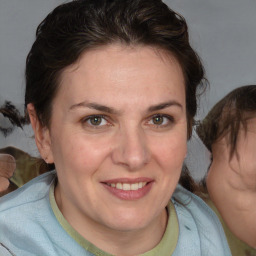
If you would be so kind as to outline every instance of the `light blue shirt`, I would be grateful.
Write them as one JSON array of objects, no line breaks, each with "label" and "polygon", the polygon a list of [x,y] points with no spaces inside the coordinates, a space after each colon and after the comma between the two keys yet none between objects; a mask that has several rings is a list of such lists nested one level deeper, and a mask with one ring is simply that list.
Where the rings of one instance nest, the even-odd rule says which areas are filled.
[{"label": "light blue shirt", "polygon": [[[42,175],[34,179],[19,189],[1,198],[0,199],[0,256],[65,256],[69,255],[82,256],[89,256],[93,255],[80,246],[62,227],[57,220],[52,210],[49,199],[49,189],[56,176],[54,171]],[[179,236],[177,245],[172,256],[231,256],[224,232],[220,223],[217,217],[211,209],[199,198],[178,185],[178,186],[172,198],[177,214],[179,225]]]}]

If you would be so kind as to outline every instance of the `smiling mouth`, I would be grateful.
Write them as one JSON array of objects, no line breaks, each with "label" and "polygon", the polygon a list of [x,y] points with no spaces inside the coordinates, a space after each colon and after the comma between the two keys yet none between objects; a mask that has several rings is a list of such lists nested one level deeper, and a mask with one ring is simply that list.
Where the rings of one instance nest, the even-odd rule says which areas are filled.
[{"label": "smiling mouth", "polygon": [[110,180],[102,182],[101,182],[107,190],[108,191],[113,195],[118,198],[122,200],[137,200],[142,198],[148,194],[151,190],[154,183],[154,180],[149,178],[145,178],[131,179],[122,178],[120,179]]},{"label": "smiling mouth", "polygon": [[141,189],[146,186],[148,182],[139,182],[137,183],[131,183],[133,184],[125,183],[106,183],[106,185],[111,186],[109,187],[115,188],[119,190],[130,191],[135,191]]}]

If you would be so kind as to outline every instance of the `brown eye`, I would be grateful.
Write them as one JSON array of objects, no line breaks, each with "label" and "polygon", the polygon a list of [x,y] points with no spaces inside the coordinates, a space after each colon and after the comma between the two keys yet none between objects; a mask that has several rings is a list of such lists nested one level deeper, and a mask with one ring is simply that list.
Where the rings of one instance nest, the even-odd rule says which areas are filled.
[{"label": "brown eye", "polygon": [[159,125],[163,124],[164,120],[164,117],[159,115],[154,117],[153,116],[152,120],[155,125]]},{"label": "brown eye", "polygon": [[172,116],[165,114],[157,114],[151,117],[150,118],[147,123],[152,126],[156,127],[157,128],[165,128],[171,126],[174,122],[174,118]]},{"label": "brown eye", "polygon": [[89,121],[91,125],[95,126],[99,126],[102,122],[102,117],[100,116],[92,116],[94,117],[90,117],[88,121]]},{"label": "brown eye", "polygon": [[82,119],[81,121],[83,128],[88,129],[99,129],[103,130],[113,125],[109,122],[107,117],[103,115],[91,115]]}]

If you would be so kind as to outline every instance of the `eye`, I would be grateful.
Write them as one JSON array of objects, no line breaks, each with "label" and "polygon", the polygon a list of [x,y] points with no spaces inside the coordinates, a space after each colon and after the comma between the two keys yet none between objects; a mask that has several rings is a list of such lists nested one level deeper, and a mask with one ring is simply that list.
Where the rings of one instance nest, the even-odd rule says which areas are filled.
[{"label": "eye", "polygon": [[159,125],[163,124],[165,120],[164,121],[164,117],[159,115],[160,116],[154,116],[152,119],[152,120],[155,125]]},{"label": "eye", "polygon": [[82,120],[83,124],[87,124],[85,125],[95,127],[99,127],[103,126],[108,125],[108,121],[106,120],[105,116],[99,115],[94,115],[87,117]]},{"label": "eye", "polygon": [[93,116],[95,117],[90,117],[89,120],[88,120],[91,125],[99,126],[102,122],[102,120],[103,120],[101,116]]},{"label": "eye", "polygon": [[153,125],[159,127],[165,127],[170,125],[174,122],[173,117],[169,116],[170,115],[157,114],[153,116],[149,119],[148,123],[149,125]]}]

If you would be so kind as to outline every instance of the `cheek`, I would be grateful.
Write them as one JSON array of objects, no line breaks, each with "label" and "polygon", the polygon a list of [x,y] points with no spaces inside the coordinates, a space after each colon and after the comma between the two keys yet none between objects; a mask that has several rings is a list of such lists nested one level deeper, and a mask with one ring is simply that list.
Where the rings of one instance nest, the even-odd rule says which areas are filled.
[{"label": "cheek", "polygon": [[68,170],[72,169],[72,174],[75,170],[76,174],[80,172],[85,173],[92,172],[98,168],[101,163],[102,163],[109,153],[109,145],[111,145],[103,140],[99,142],[97,138],[89,138],[80,134],[73,134],[72,136],[68,135],[64,136],[64,134],[61,136],[55,136],[52,144],[52,148],[56,169],[59,167],[63,170],[69,171]]},{"label": "cheek", "polygon": [[158,162],[162,167],[168,171],[172,170],[173,171],[175,170],[180,171],[186,155],[187,149],[187,144],[186,135],[178,134],[179,135],[163,138],[164,139],[158,141],[158,143],[155,142],[153,148],[154,148],[152,151],[152,155],[154,155]]},{"label": "cheek", "polygon": [[255,159],[256,155],[256,135],[253,139],[251,135],[247,137],[239,140],[237,146],[238,158],[236,155],[231,159],[230,164],[234,170],[240,169],[241,174],[247,173],[253,175],[250,177],[255,177],[256,175],[256,163]]}]

